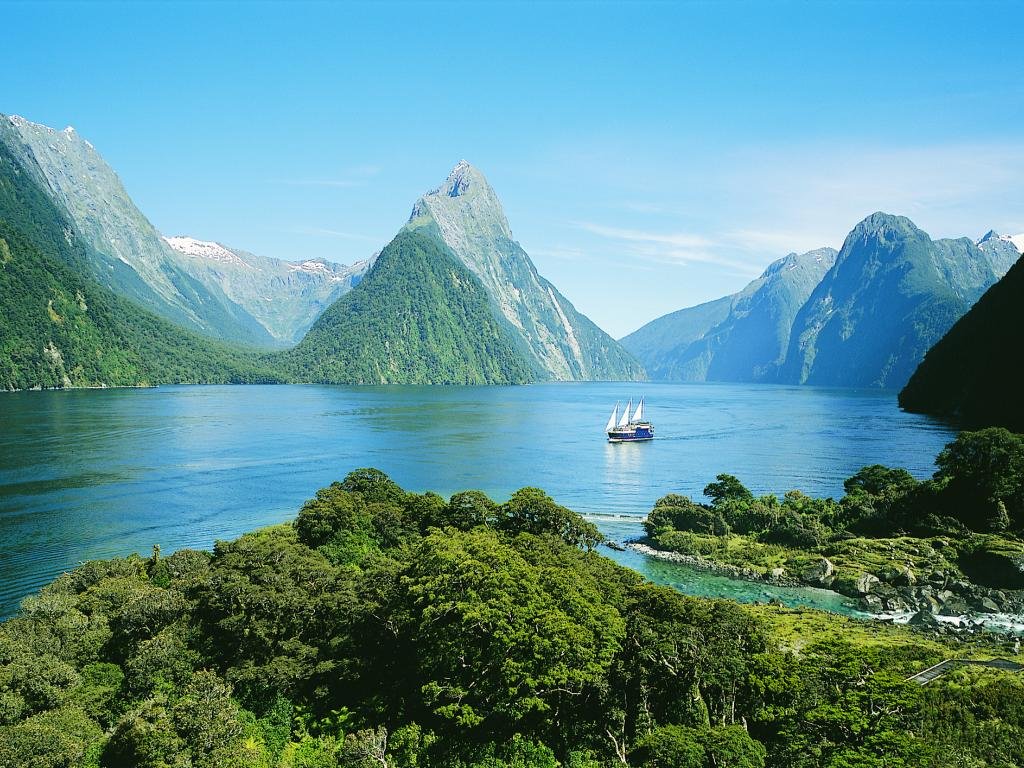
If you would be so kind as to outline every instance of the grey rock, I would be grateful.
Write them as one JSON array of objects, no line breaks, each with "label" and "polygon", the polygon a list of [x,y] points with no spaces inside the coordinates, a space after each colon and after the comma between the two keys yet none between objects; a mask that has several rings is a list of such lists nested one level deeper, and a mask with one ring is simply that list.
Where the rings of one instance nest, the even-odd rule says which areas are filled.
[{"label": "grey rock", "polygon": [[879,613],[885,609],[885,605],[879,596],[871,594],[868,594],[860,599],[860,605],[862,609],[870,613]]},{"label": "grey rock", "polygon": [[834,565],[826,558],[822,557],[819,561],[805,569],[802,575],[804,581],[814,586],[820,586],[825,587],[831,584],[834,573]]},{"label": "grey rock", "polygon": [[995,603],[991,598],[983,597],[974,602],[974,607],[979,611],[986,613],[1000,613],[1000,606]]},{"label": "grey rock", "polygon": [[939,626],[939,622],[931,612],[925,611],[920,611],[910,618],[908,622],[911,626],[930,627],[934,628]]},{"label": "grey rock", "polygon": [[854,587],[855,591],[861,595],[865,595],[870,594],[879,583],[878,577],[872,574],[863,574],[857,578]]}]

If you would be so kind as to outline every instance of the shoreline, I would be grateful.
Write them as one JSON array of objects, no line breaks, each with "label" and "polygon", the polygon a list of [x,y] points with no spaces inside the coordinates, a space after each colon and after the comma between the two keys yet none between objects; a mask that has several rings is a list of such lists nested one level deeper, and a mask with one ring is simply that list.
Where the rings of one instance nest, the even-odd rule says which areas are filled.
[{"label": "shoreline", "polygon": [[[925,630],[956,636],[982,631],[1024,634],[1024,615],[1012,613],[967,613],[956,616],[950,616],[919,611],[878,611],[862,604],[860,608],[866,620],[895,624],[905,624]],[[857,599],[837,591],[809,584],[797,579],[784,577],[773,577],[751,568],[743,568],[716,562],[699,556],[658,549],[649,545],[643,538],[622,542],[625,548],[647,557],[686,566],[698,570],[754,584],[822,590],[852,599]],[[806,610],[821,610],[813,607]]]}]

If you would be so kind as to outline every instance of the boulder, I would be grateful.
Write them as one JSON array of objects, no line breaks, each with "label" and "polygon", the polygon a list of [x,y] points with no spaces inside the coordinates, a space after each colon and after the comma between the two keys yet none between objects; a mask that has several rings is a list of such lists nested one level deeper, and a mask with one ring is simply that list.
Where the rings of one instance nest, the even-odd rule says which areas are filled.
[{"label": "boulder", "polygon": [[771,579],[778,580],[784,578],[786,574],[785,568],[781,567],[772,568],[769,574]]},{"label": "boulder", "polygon": [[883,611],[885,607],[881,598],[875,595],[869,594],[861,598],[860,603],[861,609],[869,613],[879,613]]},{"label": "boulder", "polygon": [[991,598],[983,597],[974,601],[973,607],[977,610],[984,613],[1000,613],[1000,607]]},{"label": "boulder", "polygon": [[913,626],[934,628],[939,626],[939,622],[932,613],[922,610],[915,614],[909,619],[908,624]]},{"label": "boulder", "polygon": [[802,573],[802,577],[805,582],[814,586],[827,587],[831,585],[834,577],[834,565],[826,558],[822,557],[815,563],[807,567]]},{"label": "boulder", "polygon": [[917,579],[913,571],[908,568],[903,569],[898,569],[890,581],[893,584],[897,586],[915,586]]},{"label": "boulder", "polygon": [[938,614],[945,616],[962,616],[970,612],[968,604],[962,598],[956,597],[943,603]]},{"label": "boulder", "polygon": [[869,595],[875,587],[880,583],[878,577],[872,574],[863,574],[856,579],[854,586],[854,590],[860,595]]}]

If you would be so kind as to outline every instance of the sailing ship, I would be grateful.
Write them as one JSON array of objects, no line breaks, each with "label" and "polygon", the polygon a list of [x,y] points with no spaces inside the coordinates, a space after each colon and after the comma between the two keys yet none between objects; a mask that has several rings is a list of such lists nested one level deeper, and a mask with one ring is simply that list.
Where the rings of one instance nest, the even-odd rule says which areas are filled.
[{"label": "sailing ship", "polygon": [[634,412],[631,399],[620,416],[617,402],[605,428],[609,442],[631,442],[652,440],[654,436],[654,429],[652,424],[644,418],[644,401],[642,397]]}]

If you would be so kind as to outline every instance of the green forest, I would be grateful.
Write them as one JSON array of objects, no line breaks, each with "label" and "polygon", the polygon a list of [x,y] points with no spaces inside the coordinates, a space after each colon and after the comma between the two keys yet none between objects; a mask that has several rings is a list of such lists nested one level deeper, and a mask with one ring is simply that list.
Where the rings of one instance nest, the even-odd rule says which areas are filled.
[{"label": "green forest", "polygon": [[539,374],[504,320],[499,320],[479,279],[454,256],[437,235],[405,229],[381,253],[373,267],[359,285],[328,308],[314,324],[297,347],[270,359],[294,380],[354,384],[516,384],[535,380]]},{"label": "green forest", "polygon": [[314,495],[292,522],[217,543],[212,552],[185,551],[86,563],[25,600],[18,615],[0,626],[0,766],[371,768],[740,767],[1017,766],[1024,757],[1024,681],[1001,670],[960,670],[923,687],[905,677],[963,649],[903,628],[889,627],[883,641],[861,642],[861,633],[822,632],[794,643],[764,611],[726,601],[692,598],[652,584],[597,552],[602,537],[595,526],[535,488],[522,488],[501,504],[474,490],[444,497],[406,492],[378,470],[360,469]]}]

